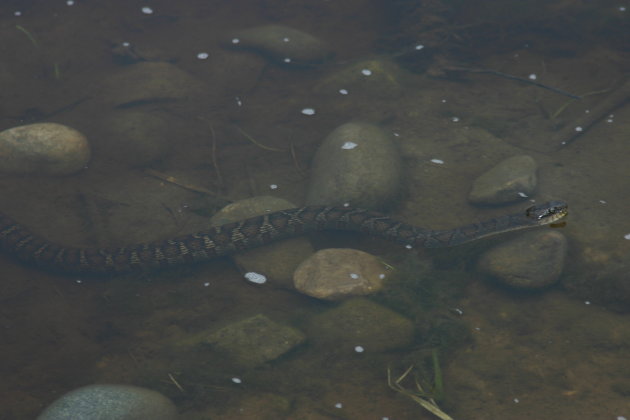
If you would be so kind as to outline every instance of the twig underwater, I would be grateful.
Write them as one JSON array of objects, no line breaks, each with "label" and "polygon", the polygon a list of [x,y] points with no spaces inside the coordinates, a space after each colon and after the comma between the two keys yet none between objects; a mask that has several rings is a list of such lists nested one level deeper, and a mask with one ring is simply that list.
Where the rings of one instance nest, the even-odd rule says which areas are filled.
[{"label": "twig underwater", "polygon": [[152,169],[145,169],[144,172],[148,175],[154,177],[182,188],[188,190],[221,199],[226,201],[231,202],[227,197],[224,197],[205,188],[196,185],[183,183],[174,177],[160,172]]},{"label": "twig underwater", "polygon": [[534,80],[513,75],[491,69],[479,68],[471,68],[456,66],[447,66],[440,69],[446,74],[460,72],[480,74],[489,74],[508,79],[535,86],[578,100],[582,99],[582,97],[565,91],[561,89],[538,82]]},{"label": "twig underwater", "polygon": [[580,137],[597,123],[602,120],[629,101],[630,97],[630,79],[627,79],[614,90],[610,89],[603,91],[591,92],[589,95],[597,94],[612,90],[607,96],[597,104],[590,108],[589,112],[577,119],[564,125],[564,127],[557,131],[553,138],[556,145],[556,150],[562,149],[572,143]]},{"label": "twig underwater", "polygon": [[20,31],[23,32],[34,46],[35,48],[39,48],[39,45],[37,41],[33,35],[26,29],[23,26],[19,25],[14,26]]},{"label": "twig underwater", "polygon": [[262,144],[257,141],[240,127],[238,125],[234,124],[234,128],[235,126],[239,132],[251,142],[255,145],[262,149],[274,152],[284,152],[287,150],[276,148]]}]

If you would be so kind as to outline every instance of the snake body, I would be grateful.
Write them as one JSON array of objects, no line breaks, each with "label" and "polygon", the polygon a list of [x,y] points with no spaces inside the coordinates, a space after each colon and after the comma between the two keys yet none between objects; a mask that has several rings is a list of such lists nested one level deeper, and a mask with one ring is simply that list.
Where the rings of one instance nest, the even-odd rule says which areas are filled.
[{"label": "snake body", "polygon": [[278,240],[314,231],[327,230],[356,231],[394,241],[407,246],[431,248],[454,246],[491,235],[549,224],[557,221],[567,214],[567,204],[561,201],[552,201],[530,207],[524,212],[500,217],[448,230],[433,230],[417,227],[369,210],[345,207],[311,206],[278,211],[211,228],[204,231],[166,240],[113,248],[88,248],[68,247],[50,241],[33,233],[27,228],[0,212],[0,250],[13,255],[22,262],[45,270],[70,274],[115,274],[141,270],[151,270],[204,261],[250,249]]}]

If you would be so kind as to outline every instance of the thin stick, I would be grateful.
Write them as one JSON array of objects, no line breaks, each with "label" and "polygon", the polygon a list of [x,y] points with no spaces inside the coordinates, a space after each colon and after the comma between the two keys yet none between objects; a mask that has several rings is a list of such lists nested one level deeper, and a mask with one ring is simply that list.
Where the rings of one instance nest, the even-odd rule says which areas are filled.
[{"label": "thin stick", "polygon": [[306,178],[306,174],[304,170],[301,167],[297,158],[296,153],[296,152],[293,141],[290,144],[290,152],[294,165],[295,166],[298,173],[302,178]]},{"label": "thin stick", "polygon": [[527,84],[533,85],[575,99],[582,99],[582,97],[548,85],[540,83],[530,79],[512,75],[491,69],[477,68],[471,68],[453,66],[441,69],[446,72],[462,72],[482,74],[490,74]]},{"label": "thin stick", "polygon": [[30,32],[20,25],[16,25],[16,29],[17,29],[25,34],[34,46],[37,48],[39,47],[37,40],[34,37]]},{"label": "thin stick", "polygon": [[[554,121],[567,107],[573,103],[575,102],[573,101],[568,101],[563,104],[563,105],[559,107],[557,111],[553,113],[550,117]],[[610,92],[612,88],[606,88],[606,89],[589,92],[582,95],[582,98],[585,98],[591,96]]]},{"label": "thin stick", "polygon": [[272,147],[264,145],[255,140],[254,138],[247,133],[241,128],[238,125],[234,124],[238,131],[243,135],[251,142],[255,145],[265,150],[276,152],[284,152],[285,150]]},{"label": "thin stick", "polygon": [[217,159],[217,145],[215,132],[213,127],[211,124],[209,125],[212,136],[212,141],[211,158],[217,179],[217,183],[219,188],[223,188],[224,184],[223,183],[223,178],[220,171]]},{"label": "thin stick", "polygon": [[183,393],[185,393],[185,391],[183,388],[173,376],[171,373],[168,373],[168,375],[174,385]]},{"label": "thin stick", "polygon": [[134,363],[135,363],[136,367],[139,367],[140,365],[139,361],[138,360],[133,353],[131,349],[128,348],[127,351],[128,354]]},{"label": "thin stick", "polygon": [[145,169],[145,173],[151,176],[178,186],[185,189],[192,191],[209,195],[223,200],[232,201],[205,188],[197,186],[190,184],[185,184],[179,181],[173,176],[167,175],[152,169]]},{"label": "thin stick", "polygon": [[611,114],[630,100],[630,78],[620,86],[609,94],[597,104],[591,108],[589,113],[585,114],[573,121],[567,124],[555,134],[553,139],[557,146],[557,150],[567,146],[580,137],[594,125]]},{"label": "thin stick", "polygon": [[211,151],[211,159],[217,179],[217,184],[219,188],[223,188],[224,184],[223,183],[223,178],[218,164],[217,155],[217,147],[216,136],[215,131],[211,122],[207,118],[199,116],[198,118],[205,121],[208,125],[212,136]]}]

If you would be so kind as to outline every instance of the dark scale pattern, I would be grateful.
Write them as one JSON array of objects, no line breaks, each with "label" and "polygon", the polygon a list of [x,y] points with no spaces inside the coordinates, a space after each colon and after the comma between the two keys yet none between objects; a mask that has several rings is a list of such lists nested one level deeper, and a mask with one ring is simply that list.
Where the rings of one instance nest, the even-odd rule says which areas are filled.
[{"label": "dark scale pattern", "polygon": [[65,273],[88,274],[113,274],[139,270],[151,270],[204,261],[267,244],[274,241],[318,230],[340,230],[361,232],[414,247],[443,247],[457,245],[487,236],[514,230],[538,226],[554,222],[567,214],[566,202],[555,201],[528,208],[525,212],[501,217],[449,230],[431,230],[419,228],[371,211],[346,207],[313,206],[279,211],[212,228],[206,231],[167,240],[108,249],[67,247],[49,241],[36,235],[4,214],[0,213],[0,250],[13,255],[24,263],[47,270]]}]

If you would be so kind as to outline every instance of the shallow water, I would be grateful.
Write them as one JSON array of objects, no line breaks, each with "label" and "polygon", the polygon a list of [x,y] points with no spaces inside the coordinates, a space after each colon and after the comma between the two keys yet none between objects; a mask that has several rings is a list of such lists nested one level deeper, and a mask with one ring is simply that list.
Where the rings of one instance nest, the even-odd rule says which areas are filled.
[{"label": "shallow water", "polygon": [[[415,2],[196,1],[106,2],[41,2],[5,1],[0,12],[2,42],[0,129],[41,121],[61,122],[82,131],[97,147],[88,169],[67,177],[0,176],[1,210],[55,242],[102,246],[151,240],[204,229],[209,215],[229,201],[265,194],[303,203],[311,159],[320,141],[337,126],[352,120],[370,121],[396,133],[405,164],[405,192],[392,215],[427,228],[448,228],[525,208],[528,203],[492,208],[475,207],[466,202],[472,180],[509,155],[530,154],[539,164],[539,184],[534,200],[563,199],[571,205],[568,223],[562,230],[570,244],[569,258],[558,287],[528,295],[504,289],[473,270],[478,255],[501,238],[437,252],[419,254],[363,237],[334,235],[314,238],[316,247],[356,247],[381,256],[398,270],[388,292],[373,299],[412,319],[417,333],[411,347],[383,353],[345,351],[340,347],[302,346],[281,359],[256,369],[238,369],[216,354],[182,345],[193,335],[258,313],[305,330],[311,318],[334,306],[270,284],[250,285],[228,258],[164,273],[96,279],[45,274],[2,256],[0,419],[32,418],[57,397],[79,386],[98,382],[129,383],[157,390],[174,399],[184,418],[391,419],[432,418],[422,407],[387,387],[387,368],[399,375],[414,362],[426,381],[431,375],[430,350],[440,348],[444,387],[442,406],[454,419],[630,418],[630,343],[628,257],[630,253],[628,107],[609,98],[628,80],[628,13],[618,1],[500,2]],[[121,108],[147,111],[168,121],[172,147],[163,159],[137,168],[127,164],[102,126],[124,92],[98,86],[137,60],[169,61],[206,85],[208,89],[178,99],[133,102]],[[320,66],[301,68],[277,66],[256,53],[228,51],[219,44],[233,30],[274,22],[304,30],[329,43],[336,56]],[[379,84],[360,79],[345,94],[320,88],[323,79],[363,61],[378,74],[383,59],[396,64],[400,73],[385,73]],[[493,74],[469,71],[444,74],[451,68],[491,69],[583,96],[579,101],[550,90]],[[573,127],[590,109],[607,111],[577,137],[567,137],[562,127]],[[154,176],[146,168],[176,178],[176,184]]]}]

